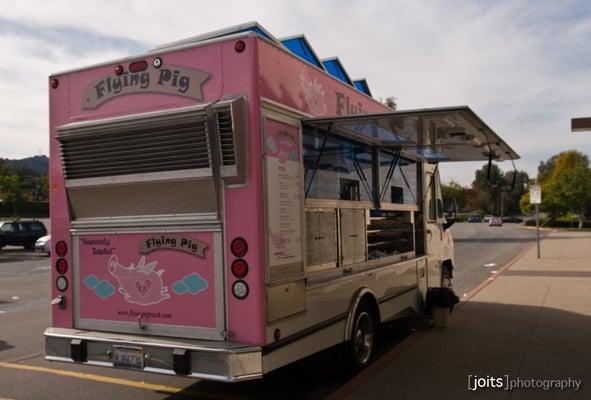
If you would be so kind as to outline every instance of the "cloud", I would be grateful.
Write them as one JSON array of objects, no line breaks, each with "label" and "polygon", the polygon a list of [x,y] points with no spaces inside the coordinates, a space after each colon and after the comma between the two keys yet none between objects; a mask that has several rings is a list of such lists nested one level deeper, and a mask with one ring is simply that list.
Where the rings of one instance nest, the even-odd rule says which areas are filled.
[{"label": "cloud", "polygon": [[95,289],[99,282],[98,278],[94,275],[89,275],[85,278],[84,279],[84,283],[88,288],[92,290]]},{"label": "cloud", "polygon": [[[303,1],[288,3],[252,0],[247,10],[238,0],[204,4],[187,0],[162,3],[131,1],[84,2],[57,0],[50,3],[22,1],[5,8],[0,19],[0,49],[4,57],[0,72],[0,133],[3,145],[1,157],[16,158],[47,151],[47,75],[52,72],[143,52],[156,45],[255,19],[277,37],[304,32],[320,57],[338,56],[353,78],[366,77],[375,97],[396,96],[401,109],[468,104],[523,157],[516,165],[534,175],[538,162],[566,149],[576,148],[591,155],[590,134],[570,134],[570,117],[591,115],[591,73],[591,23],[591,3],[584,1],[546,1],[502,2],[457,0],[453,2],[427,1]],[[470,183],[474,173],[461,164],[442,167],[446,179],[454,178],[464,184]],[[510,163],[503,163],[502,169],[511,169]]]},{"label": "cloud", "polygon": [[175,282],[172,286],[173,291],[178,295],[182,295],[188,293],[192,295],[196,295],[207,289],[208,285],[207,281],[201,277],[198,273],[192,273],[192,274],[185,276],[182,280]]},{"label": "cloud", "polygon": [[94,275],[88,275],[83,281],[85,285],[91,290],[100,298],[104,300],[111,296],[115,293],[115,287],[112,286],[109,281],[105,280],[100,280]]},{"label": "cloud", "polygon": [[99,284],[95,287],[94,291],[97,296],[104,300],[106,299],[115,293],[115,289],[107,280],[103,280],[99,282]]}]

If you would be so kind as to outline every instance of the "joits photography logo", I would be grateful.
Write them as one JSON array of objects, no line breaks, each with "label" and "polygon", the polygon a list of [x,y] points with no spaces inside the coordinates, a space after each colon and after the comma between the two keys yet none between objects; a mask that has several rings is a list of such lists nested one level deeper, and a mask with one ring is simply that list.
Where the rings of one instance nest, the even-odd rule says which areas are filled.
[{"label": "joits photography logo", "polygon": [[468,375],[468,390],[475,391],[482,389],[497,389],[509,391],[525,389],[530,390],[542,390],[547,391],[551,390],[558,391],[563,391],[567,390],[576,391],[580,389],[583,380],[574,379],[570,377],[564,378],[529,378],[513,377],[506,375],[500,377],[496,377],[488,375],[484,376],[472,375]]}]

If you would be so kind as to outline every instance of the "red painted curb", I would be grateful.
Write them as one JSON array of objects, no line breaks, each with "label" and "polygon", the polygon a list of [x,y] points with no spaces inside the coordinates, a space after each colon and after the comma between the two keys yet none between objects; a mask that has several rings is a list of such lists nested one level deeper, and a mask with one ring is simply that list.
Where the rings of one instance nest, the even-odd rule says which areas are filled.
[{"label": "red painted curb", "polygon": [[487,279],[471,290],[464,296],[460,300],[460,302],[457,307],[461,306],[464,303],[469,300],[493,282],[522,257],[528,252],[533,249],[536,245],[531,245],[523,250],[514,257],[507,262],[504,266],[497,270],[497,273]]}]

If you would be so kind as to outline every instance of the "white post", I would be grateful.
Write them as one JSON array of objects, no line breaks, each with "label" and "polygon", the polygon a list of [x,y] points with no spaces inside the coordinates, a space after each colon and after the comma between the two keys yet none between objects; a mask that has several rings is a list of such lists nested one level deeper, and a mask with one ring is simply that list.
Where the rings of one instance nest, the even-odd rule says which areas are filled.
[{"label": "white post", "polygon": [[539,222],[539,204],[535,204],[536,222],[536,227],[537,247],[537,258],[539,259],[541,258],[540,251],[540,241]]},{"label": "white post", "polygon": [[542,201],[542,194],[541,187],[536,184],[530,188],[530,203],[535,205],[536,223],[536,228],[537,250],[537,258],[539,259],[541,258],[540,251],[540,245],[539,222],[539,206]]}]

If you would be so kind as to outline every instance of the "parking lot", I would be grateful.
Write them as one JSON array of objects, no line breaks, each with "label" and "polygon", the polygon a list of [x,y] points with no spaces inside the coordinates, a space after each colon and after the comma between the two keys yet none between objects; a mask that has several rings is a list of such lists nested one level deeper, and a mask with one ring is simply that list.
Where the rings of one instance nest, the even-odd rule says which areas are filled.
[{"label": "parking lot", "polygon": [[[43,331],[50,323],[50,262],[48,257],[9,246],[0,252],[0,398],[17,399],[77,399],[81,398],[96,399],[108,398],[115,399],[142,398],[148,399],[181,398],[307,398],[311,399],[322,398],[337,390],[349,380],[341,373],[338,353],[334,351],[321,353],[275,371],[262,380],[233,384],[202,382],[186,378],[155,375],[147,373],[63,364],[50,364],[43,359],[44,349]],[[485,224],[466,224],[456,224],[452,229],[456,242],[456,261],[458,265],[454,285],[459,295],[465,293],[493,275],[495,271],[526,248],[533,245],[534,232],[511,224],[492,228]],[[419,324],[425,324],[420,320],[408,320],[388,325],[384,330],[384,341],[378,352],[383,355],[409,334]]]}]

